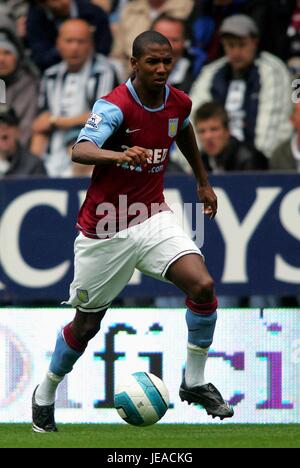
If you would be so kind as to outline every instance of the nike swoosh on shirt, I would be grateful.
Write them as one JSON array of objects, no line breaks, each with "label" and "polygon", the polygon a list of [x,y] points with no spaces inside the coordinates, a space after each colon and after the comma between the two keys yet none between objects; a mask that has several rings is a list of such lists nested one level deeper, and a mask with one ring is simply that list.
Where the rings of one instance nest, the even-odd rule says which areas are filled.
[{"label": "nike swoosh on shirt", "polygon": [[128,128],[127,127],[126,132],[127,134],[136,132],[142,130],[140,129],[135,129],[131,130]]}]

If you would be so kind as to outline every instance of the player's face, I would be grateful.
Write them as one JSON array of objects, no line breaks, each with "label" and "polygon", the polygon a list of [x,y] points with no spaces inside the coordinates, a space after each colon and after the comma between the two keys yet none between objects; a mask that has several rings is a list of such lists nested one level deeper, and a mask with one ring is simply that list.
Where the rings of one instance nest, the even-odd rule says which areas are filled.
[{"label": "player's face", "polygon": [[17,59],[15,55],[11,52],[2,48],[0,48],[0,76],[4,76],[4,77],[12,73],[13,73],[16,68],[17,64]]},{"label": "player's face", "polygon": [[173,66],[173,58],[171,49],[168,45],[150,44],[145,50],[145,54],[138,59],[132,58],[132,66],[137,78],[143,86],[149,90],[155,91],[164,88]]},{"label": "player's face", "polygon": [[57,43],[57,47],[63,59],[68,65],[70,70],[76,71],[80,70],[90,55],[93,48],[91,36],[89,31],[86,26],[81,27],[75,24],[73,25],[69,24],[61,29]]},{"label": "player's face", "polygon": [[18,131],[16,127],[10,126],[6,124],[2,123],[0,123],[0,157],[5,158],[10,156],[13,155],[16,150],[17,140]]},{"label": "player's face", "polygon": [[202,146],[204,150],[209,156],[214,157],[219,155],[223,151],[229,140],[230,136],[229,132],[224,126],[219,118],[214,117],[204,121],[200,121],[196,123],[196,132]]},{"label": "player's face", "polygon": [[227,37],[222,40],[225,53],[228,58],[231,65],[234,70],[239,71],[245,69],[252,64],[255,58],[256,53],[258,44],[257,38],[249,37],[242,38],[234,37]]},{"label": "player's face", "polygon": [[171,44],[173,53],[174,62],[176,62],[183,54],[185,46],[185,39],[184,35],[183,26],[180,22],[170,21],[162,19],[162,20],[156,23],[154,30],[156,31],[167,37],[167,38]]}]

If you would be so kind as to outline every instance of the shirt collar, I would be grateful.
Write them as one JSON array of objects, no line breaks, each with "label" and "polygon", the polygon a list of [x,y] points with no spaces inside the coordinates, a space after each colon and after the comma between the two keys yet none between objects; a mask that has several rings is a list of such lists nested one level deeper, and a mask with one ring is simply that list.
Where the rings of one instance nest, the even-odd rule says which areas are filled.
[{"label": "shirt collar", "polygon": [[131,78],[129,78],[126,83],[126,85],[129,91],[136,102],[142,107],[146,110],[150,112],[155,112],[160,111],[164,109],[166,105],[168,97],[169,97],[170,89],[167,84],[166,86],[165,84],[165,100],[163,104],[160,107],[156,108],[150,108],[144,105],[141,101],[139,97],[136,92],[131,80]]}]

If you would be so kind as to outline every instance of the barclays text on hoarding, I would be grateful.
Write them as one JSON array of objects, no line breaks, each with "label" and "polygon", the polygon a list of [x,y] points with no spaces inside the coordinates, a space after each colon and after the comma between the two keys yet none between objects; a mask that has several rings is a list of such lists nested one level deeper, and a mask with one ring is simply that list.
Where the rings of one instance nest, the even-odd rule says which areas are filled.
[{"label": "barclays text on hoarding", "polygon": [[[300,280],[300,223],[299,208],[300,198],[299,175],[242,175],[212,177],[212,183],[218,196],[219,208],[215,221],[205,220],[205,240],[203,250],[208,267],[216,282],[218,294],[299,294]],[[75,226],[77,213],[84,199],[87,180],[73,180],[57,179],[53,180],[34,180],[2,181],[0,204],[0,245],[6,246],[0,250],[0,300],[13,301],[51,300],[60,301],[67,299],[69,286],[73,275],[73,242],[77,233]],[[197,217],[184,211],[184,205],[198,211],[196,191],[192,186],[193,180],[186,176],[168,176],[166,180],[165,196],[168,205],[178,208],[176,215],[183,220],[184,230],[195,239]],[[174,286],[144,276],[138,270],[122,295],[141,297],[152,295],[154,289],[157,295],[175,294]]]}]

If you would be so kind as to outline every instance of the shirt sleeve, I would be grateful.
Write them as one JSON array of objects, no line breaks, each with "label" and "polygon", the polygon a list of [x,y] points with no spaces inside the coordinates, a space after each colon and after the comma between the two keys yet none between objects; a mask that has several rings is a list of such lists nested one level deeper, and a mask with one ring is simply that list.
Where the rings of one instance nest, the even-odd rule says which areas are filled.
[{"label": "shirt sleeve", "polygon": [[187,116],[183,122],[181,129],[182,130],[186,128],[189,124],[190,122],[189,115],[188,118]]},{"label": "shirt sleeve", "polygon": [[101,148],[107,139],[119,128],[123,121],[123,113],[119,107],[103,99],[98,99],[93,107],[92,112],[87,121],[84,128],[80,132],[76,143],[79,143],[80,141],[87,140],[95,144]]}]

